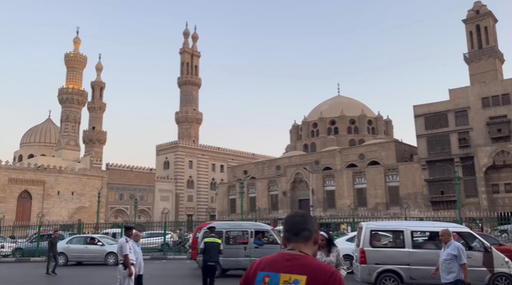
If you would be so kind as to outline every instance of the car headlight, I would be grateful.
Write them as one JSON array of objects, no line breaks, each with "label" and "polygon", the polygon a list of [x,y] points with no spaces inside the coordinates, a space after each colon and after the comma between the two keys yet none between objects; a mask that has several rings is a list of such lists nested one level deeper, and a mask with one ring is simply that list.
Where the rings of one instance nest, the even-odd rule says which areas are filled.
[{"label": "car headlight", "polygon": [[507,266],[511,272],[512,274],[512,261],[506,257],[504,257],[505,261],[505,262]]}]

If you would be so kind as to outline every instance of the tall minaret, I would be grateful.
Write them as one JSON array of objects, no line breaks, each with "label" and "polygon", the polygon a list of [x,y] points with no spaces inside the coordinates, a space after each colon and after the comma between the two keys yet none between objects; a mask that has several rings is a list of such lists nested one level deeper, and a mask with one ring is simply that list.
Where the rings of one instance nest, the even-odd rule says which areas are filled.
[{"label": "tall minaret", "polygon": [[83,72],[87,64],[87,57],[80,52],[81,39],[79,37],[79,27],[77,27],[76,36],[73,40],[74,50],[65,54],[64,59],[67,70],[66,77],[66,84],[58,90],[58,99],[61,106],[60,135],[56,149],[56,157],[60,157],[64,160],[74,161],[78,162],[80,159],[80,142],[79,135],[81,120],[81,112],[87,101],[88,94],[86,90],[82,88]]},{"label": "tall minaret", "polygon": [[473,85],[499,80],[503,80],[503,71],[504,57],[498,46],[498,40],[496,26],[498,20],[493,13],[487,6],[480,1],[475,1],[473,7],[468,12],[466,18],[462,20],[466,27],[466,35],[467,39],[468,53],[464,54],[464,59],[469,68],[470,80],[470,84]]},{"label": "tall minaret", "polygon": [[85,157],[89,156],[91,163],[91,168],[101,169],[103,164],[102,160],[103,156],[103,149],[106,143],[107,137],[107,132],[103,130],[103,116],[106,110],[106,104],[104,101],[104,91],[107,84],[101,79],[101,74],[103,70],[103,66],[101,62],[101,53],[99,56],[99,60],[95,67],[97,75],[96,79],[91,82],[92,96],[91,101],[89,101],[87,105],[89,114],[89,124],[88,129],[83,131],[83,142],[85,146]]},{"label": "tall minaret", "polygon": [[199,144],[199,130],[203,120],[203,115],[199,110],[199,91],[202,81],[199,75],[199,69],[201,53],[198,51],[197,42],[199,37],[195,27],[192,36],[192,47],[190,47],[189,42],[190,33],[187,22],[186,28],[183,33],[184,39],[183,45],[179,52],[181,59],[180,75],[178,78],[178,86],[180,89],[180,107],[179,111],[175,113],[175,120],[178,127],[178,140],[195,144]]}]

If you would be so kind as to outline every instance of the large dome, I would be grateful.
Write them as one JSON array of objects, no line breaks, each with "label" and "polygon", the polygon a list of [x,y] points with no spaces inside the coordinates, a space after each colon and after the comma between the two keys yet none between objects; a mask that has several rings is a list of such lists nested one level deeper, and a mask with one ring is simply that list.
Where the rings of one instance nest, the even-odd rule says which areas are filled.
[{"label": "large dome", "polygon": [[359,116],[362,110],[370,117],[376,117],[375,113],[368,107],[360,101],[341,95],[338,95],[323,102],[317,106],[311,111],[307,117],[307,121],[313,121],[318,119],[322,112],[323,117],[329,118],[332,117],[336,117],[340,115],[342,110],[346,116]]},{"label": "large dome", "polygon": [[29,129],[23,136],[20,142],[20,147],[32,145],[45,146],[51,146],[55,147],[57,144],[59,138],[60,128],[54,123],[50,117],[43,122]]}]

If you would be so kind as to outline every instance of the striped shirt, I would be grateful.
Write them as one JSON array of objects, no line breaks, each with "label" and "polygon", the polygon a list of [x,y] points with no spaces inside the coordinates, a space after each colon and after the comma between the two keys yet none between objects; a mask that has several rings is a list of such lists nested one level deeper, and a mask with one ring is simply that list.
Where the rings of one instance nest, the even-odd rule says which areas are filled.
[{"label": "striped shirt", "polygon": [[463,276],[462,265],[467,264],[466,257],[466,252],[464,248],[461,244],[453,240],[446,244],[443,248],[440,255],[439,265],[441,282],[444,283],[449,283],[458,280],[463,280]]}]

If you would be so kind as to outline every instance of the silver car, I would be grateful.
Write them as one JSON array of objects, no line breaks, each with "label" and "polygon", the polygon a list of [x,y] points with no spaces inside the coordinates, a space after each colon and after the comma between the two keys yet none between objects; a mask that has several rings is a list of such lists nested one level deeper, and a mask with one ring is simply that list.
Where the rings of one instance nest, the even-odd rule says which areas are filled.
[{"label": "silver car", "polygon": [[117,265],[119,260],[117,254],[117,241],[110,237],[103,235],[78,235],[66,239],[59,242],[57,247],[59,254],[58,260],[60,266],[64,266],[68,264],[68,262],[75,262],[78,264],[85,262],[100,263],[104,263],[111,266]]}]

